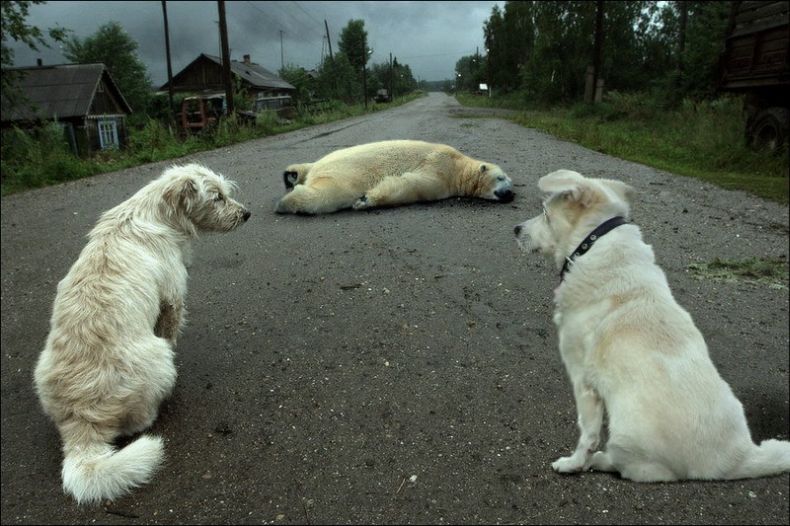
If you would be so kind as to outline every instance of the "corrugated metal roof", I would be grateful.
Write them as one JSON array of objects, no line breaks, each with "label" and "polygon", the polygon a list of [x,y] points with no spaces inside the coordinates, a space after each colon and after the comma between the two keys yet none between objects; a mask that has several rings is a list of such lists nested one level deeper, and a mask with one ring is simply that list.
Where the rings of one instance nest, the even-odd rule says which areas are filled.
[{"label": "corrugated metal roof", "polygon": [[[231,59],[231,71],[235,74],[256,87],[265,88],[296,89],[294,86],[279,77],[274,73],[255,63],[248,64]],[[219,65],[221,64],[220,58],[215,56],[204,54],[206,57]]]},{"label": "corrugated metal roof", "polygon": [[121,95],[103,64],[69,64],[26,68],[9,68],[22,74],[15,84],[35,108],[26,102],[9,108],[2,107],[2,121],[8,121],[80,117],[87,115],[102,75],[107,73],[107,81],[116,92],[120,99],[120,103],[131,113],[131,109]]}]

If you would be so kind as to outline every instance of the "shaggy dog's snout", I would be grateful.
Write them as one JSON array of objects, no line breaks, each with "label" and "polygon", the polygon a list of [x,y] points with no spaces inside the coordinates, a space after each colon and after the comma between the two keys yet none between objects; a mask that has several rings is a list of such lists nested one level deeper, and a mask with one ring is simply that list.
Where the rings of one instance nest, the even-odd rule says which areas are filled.
[{"label": "shaggy dog's snout", "polygon": [[516,225],[514,228],[514,232],[515,236],[519,236],[522,230],[522,226],[520,225]]},{"label": "shaggy dog's snout", "polygon": [[495,195],[500,201],[505,203],[513,201],[515,195],[513,191],[509,189],[504,190],[498,190],[494,192]]},{"label": "shaggy dog's snout", "polygon": [[251,215],[251,212],[247,210],[245,210],[242,217],[245,222],[248,220]]}]

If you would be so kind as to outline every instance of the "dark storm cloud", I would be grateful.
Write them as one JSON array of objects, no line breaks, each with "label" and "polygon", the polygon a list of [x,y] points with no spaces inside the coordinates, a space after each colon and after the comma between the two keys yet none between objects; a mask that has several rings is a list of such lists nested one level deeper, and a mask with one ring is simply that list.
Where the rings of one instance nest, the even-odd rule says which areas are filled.
[{"label": "dark storm cloud", "polygon": [[[253,60],[274,71],[281,66],[280,30],[282,37],[285,63],[314,68],[328,51],[324,36],[324,19],[328,21],[333,51],[337,51],[340,31],[352,19],[363,19],[368,33],[368,46],[373,49],[372,63],[387,62],[390,52],[402,62],[410,65],[416,77],[428,80],[452,78],[455,63],[461,56],[484,50],[482,26],[496,2],[268,2],[228,1],[226,7],[231,55],[239,61],[244,54],[250,54]],[[104,23],[116,20],[139,45],[138,55],[148,68],[152,80],[157,87],[166,80],[166,73],[161,2],[115,2],[89,1],[85,2],[53,2],[32,6],[27,22],[44,29],[58,25],[73,30],[73,34],[81,38],[91,35]],[[174,74],[202,53],[219,54],[217,2],[187,2],[169,1],[167,4]],[[32,65],[38,57],[50,64],[67,62],[57,46],[35,52],[15,44],[16,65]]]}]

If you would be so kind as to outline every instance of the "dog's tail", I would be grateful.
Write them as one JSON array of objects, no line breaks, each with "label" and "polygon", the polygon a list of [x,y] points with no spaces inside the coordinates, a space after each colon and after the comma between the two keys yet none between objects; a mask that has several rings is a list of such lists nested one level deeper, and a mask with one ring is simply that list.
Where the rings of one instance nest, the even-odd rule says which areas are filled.
[{"label": "dog's tail", "polygon": [[144,435],[117,451],[109,442],[108,438],[88,422],[70,422],[60,428],[64,441],[65,456],[62,471],[63,486],[65,491],[73,496],[79,503],[94,502],[106,499],[112,500],[124,494],[133,488],[149,481],[151,476],[163,459],[163,444],[161,438]]},{"label": "dog's tail", "polygon": [[790,442],[771,439],[762,441],[759,446],[755,445],[748,451],[742,463],[726,478],[731,479],[752,478],[779,474],[785,472],[790,472]]}]

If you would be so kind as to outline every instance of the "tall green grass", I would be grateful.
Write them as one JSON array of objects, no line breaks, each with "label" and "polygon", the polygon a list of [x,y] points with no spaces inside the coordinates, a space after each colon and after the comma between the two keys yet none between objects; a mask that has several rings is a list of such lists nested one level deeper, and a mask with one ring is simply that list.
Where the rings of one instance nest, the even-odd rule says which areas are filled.
[{"label": "tall green grass", "polygon": [[[681,175],[698,178],[729,189],[743,190],[765,198],[784,203],[788,203],[788,150],[777,154],[753,151],[745,143],[745,119],[742,108],[742,100],[737,97],[724,97],[716,100],[697,102],[686,100],[677,108],[666,108],[659,96],[644,93],[624,94],[611,92],[600,105],[585,104],[541,110],[525,110],[512,117],[514,121],[525,126],[544,130],[558,137],[574,141],[594,150],[625,159],[638,162]],[[474,105],[478,98],[473,96],[461,96],[457,99],[463,104]],[[512,107],[519,107],[512,102],[516,96],[510,95],[504,102]]]},{"label": "tall green grass", "polygon": [[266,111],[257,115],[254,125],[245,125],[234,117],[222,119],[214,129],[180,138],[176,130],[155,119],[150,119],[140,129],[130,129],[128,146],[121,150],[111,150],[98,153],[89,158],[76,158],[69,150],[60,126],[53,123],[31,132],[13,128],[3,132],[0,156],[0,168],[2,175],[2,195],[7,194],[152,162],[178,158],[197,152],[223,147],[237,143],[390,108],[404,104],[425,94],[418,91],[384,104],[369,104],[367,111],[362,104],[349,105],[333,100],[311,111],[303,110],[295,119],[285,120],[278,118],[274,112]]}]

